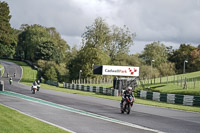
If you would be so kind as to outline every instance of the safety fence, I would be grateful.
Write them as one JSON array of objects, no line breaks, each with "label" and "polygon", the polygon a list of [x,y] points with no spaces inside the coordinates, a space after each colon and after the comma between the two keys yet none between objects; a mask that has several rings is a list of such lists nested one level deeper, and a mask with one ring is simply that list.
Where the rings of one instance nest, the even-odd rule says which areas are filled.
[{"label": "safety fence", "polygon": [[58,87],[59,86],[59,82],[57,81],[52,81],[48,80],[43,82],[47,83],[45,84],[56,86]]},{"label": "safety fence", "polygon": [[113,78],[104,78],[100,77],[98,78],[86,78],[78,80],[72,80],[72,84],[112,84],[113,82]]},{"label": "safety fence", "polygon": [[138,86],[139,88],[142,83],[145,87],[145,88],[154,84],[171,84],[179,86],[183,88],[184,89],[199,89],[200,87],[200,79],[199,77],[193,78],[188,78],[183,75],[178,75],[180,76],[175,75],[173,76],[162,77],[156,78],[151,78],[153,79],[147,78],[140,78],[140,81],[137,81]]},{"label": "safety fence", "polygon": [[165,102],[175,104],[179,104],[191,106],[200,106],[200,96],[183,95],[177,94],[170,94],[155,92],[151,92],[140,90],[142,91],[137,91],[137,97],[150,100]]},{"label": "safety fence", "polygon": [[67,83],[63,82],[63,87],[65,88],[79,90],[84,91],[93,92],[101,94],[109,95],[114,96],[118,96],[118,91],[117,89],[109,88],[95,86],[91,86],[76,84]]}]

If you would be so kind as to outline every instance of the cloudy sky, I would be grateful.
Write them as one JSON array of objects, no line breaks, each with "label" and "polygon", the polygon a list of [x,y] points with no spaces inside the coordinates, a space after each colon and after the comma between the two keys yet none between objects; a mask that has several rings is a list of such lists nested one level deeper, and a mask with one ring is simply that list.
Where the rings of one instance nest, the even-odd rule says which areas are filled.
[{"label": "cloudy sky", "polygon": [[121,27],[124,25],[126,25],[132,33],[136,33],[136,38],[134,38],[134,46],[131,47],[130,53],[134,53],[141,52],[145,46],[145,44],[149,44],[155,41],[159,41],[164,44],[168,46],[173,46],[173,48],[178,48],[180,44],[184,43],[188,43],[197,46],[200,42],[200,0],[3,0],[9,4],[10,9],[10,13],[12,17],[10,22],[12,27],[18,29],[20,28],[21,24],[39,24],[46,27],[55,27],[61,35],[64,40],[66,40],[71,47],[75,45],[80,46],[81,44],[81,36],[87,28],[84,27],[92,25],[96,17],[102,17],[110,26],[115,25]]}]

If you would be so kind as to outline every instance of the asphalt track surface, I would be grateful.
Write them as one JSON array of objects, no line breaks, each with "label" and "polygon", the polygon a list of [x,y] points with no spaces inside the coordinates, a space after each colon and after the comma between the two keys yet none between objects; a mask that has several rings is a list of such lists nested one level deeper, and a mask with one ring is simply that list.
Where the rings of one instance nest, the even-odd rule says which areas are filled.
[{"label": "asphalt track surface", "polygon": [[[35,94],[31,94],[30,87],[17,82],[20,80],[22,72],[21,68],[13,63],[6,62],[1,60],[0,63],[4,65],[5,69],[4,75],[1,80],[3,80],[5,85],[5,90],[9,94],[4,94],[0,93],[0,104],[10,107],[19,111],[25,114],[57,126],[66,130],[79,133],[119,133],[123,132],[130,133],[142,133],[159,132],[182,133],[200,133],[200,113],[196,113],[163,108],[156,107],[144,105],[134,104],[130,115],[124,114],[120,114],[119,101],[110,100],[99,98],[75,94],[71,94],[42,89]],[[12,85],[9,85],[7,74],[8,72],[10,76],[12,76],[14,81]],[[16,77],[13,77],[14,73],[16,73]]]}]

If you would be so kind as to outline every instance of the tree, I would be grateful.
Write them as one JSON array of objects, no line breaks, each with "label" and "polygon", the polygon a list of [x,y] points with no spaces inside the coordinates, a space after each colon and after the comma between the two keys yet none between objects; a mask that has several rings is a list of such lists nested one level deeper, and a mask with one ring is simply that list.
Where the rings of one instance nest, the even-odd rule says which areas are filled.
[{"label": "tree", "polygon": [[83,33],[82,37],[82,41],[83,47],[86,46],[92,47],[95,48],[104,49],[105,51],[106,46],[110,44],[111,38],[110,33],[110,29],[109,27],[102,18],[97,18],[91,26],[87,26],[86,28],[86,32]]},{"label": "tree", "polygon": [[53,42],[49,41],[48,41],[41,43],[36,46],[35,59],[36,60],[42,59],[43,60],[49,60],[49,61],[54,59],[55,58],[54,56],[56,47],[54,46]]},{"label": "tree", "polygon": [[[22,25],[22,31],[20,35],[19,33],[19,40],[18,44],[17,53],[20,57],[28,60],[35,61],[35,53],[37,52],[36,49],[37,45],[41,44],[47,41],[50,37],[50,36],[45,28],[39,25],[35,25],[37,24],[31,26],[27,25]],[[40,58],[39,56],[38,58]]]},{"label": "tree", "polygon": [[0,57],[4,56],[5,57],[10,57],[12,58],[15,53],[15,48],[17,44],[16,42],[17,40],[16,36],[15,32],[16,33],[14,29],[12,29],[9,22],[11,18],[9,9],[8,4],[5,2],[1,2],[0,0]]},{"label": "tree", "polygon": [[47,69],[46,69],[44,73],[45,79],[53,81],[57,81],[57,74],[55,68],[52,66],[51,66]]},{"label": "tree", "polygon": [[110,42],[110,44],[106,46],[110,57],[111,57],[111,62],[117,57],[114,57],[120,54],[128,54],[129,52],[129,48],[130,50],[131,45],[133,45],[133,39],[136,35],[130,32],[128,28],[129,27],[124,26],[123,28],[120,28],[116,26],[112,26],[111,44]]},{"label": "tree", "polygon": [[161,63],[167,62],[168,56],[168,54],[166,48],[164,44],[160,44],[160,42],[154,42],[150,44],[148,44],[146,45],[144,49],[144,50],[140,56],[140,58],[141,58],[145,61],[147,65],[151,65],[151,61],[154,60],[155,60],[154,64],[157,68]]},{"label": "tree", "polygon": [[186,59],[189,62],[187,63],[186,64],[187,72],[189,72],[193,71],[192,68],[192,66],[191,61],[192,61],[191,57],[191,53],[195,48],[195,47],[188,44],[189,45],[183,44],[181,44],[179,48],[180,49],[175,50],[172,55],[168,60],[171,62],[175,63],[176,71],[176,73],[183,73],[183,64]]},{"label": "tree", "polygon": [[170,62],[167,62],[163,63],[158,66],[158,70],[159,70],[161,75],[164,76],[168,76],[176,74],[175,73],[175,64]]},{"label": "tree", "polygon": [[198,47],[191,51],[190,55],[191,59],[191,63],[192,71],[199,71],[200,69],[200,44]]},{"label": "tree", "polygon": [[93,65],[97,65],[108,64],[110,60],[109,56],[106,55],[105,52],[100,49],[96,48],[87,47],[83,47],[77,54],[77,56],[73,59],[70,62],[68,66],[70,73],[71,79],[78,79],[79,71],[82,70],[82,77],[84,78],[88,77],[92,77],[93,76],[92,67]]},{"label": "tree", "polygon": [[156,77],[160,76],[160,73],[158,69],[157,68],[153,68],[152,70],[152,76],[151,74],[151,66],[145,65],[141,65],[140,68],[140,77],[145,78],[149,78],[150,80],[151,76],[154,77]]},{"label": "tree", "polygon": [[17,54],[19,57],[33,61],[35,61],[41,59],[49,60],[53,60],[57,63],[60,63],[64,61],[66,57],[67,51],[69,51],[70,48],[68,44],[62,39],[61,40],[60,34],[56,32],[55,28],[51,27],[50,28],[46,28],[42,26],[38,25],[30,25],[32,26],[26,25],[22,25],[22,32],[19,36],[18,48],[17,49]]}]

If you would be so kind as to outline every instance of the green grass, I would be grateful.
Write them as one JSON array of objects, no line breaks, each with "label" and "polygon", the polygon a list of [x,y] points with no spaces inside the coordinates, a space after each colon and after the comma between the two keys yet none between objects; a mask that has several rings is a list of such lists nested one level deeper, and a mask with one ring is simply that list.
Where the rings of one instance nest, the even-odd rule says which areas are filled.
[{"label": "green grass", "polygon": [[[162,76],[161,81],[160,83],[160,78],[152,79],[152,81],[148,80],[142,80],[143,83],[145,87],[144,87],[146,90],[153,91],[161,92],[166,93],[172,93],[176,94],[189,95],[200,96],[200,71],[196,71],[198,72],[194,72],[185,74],[181,74],[173,76],[163,77]],[[187,88],[184,88],[184,81],[185,77],[187,80]],[[141,85],[139,86],[141,87],[137,88],[138,89],[143,89]],[[155,81],[155,85],[154,83]]]},{"label": "green grass", "polygon": [[1,76],[2,76],[4,72],[4,69],[2,69],[1,68],[3,68],[3,65],[0,64],[1,73],[0,77]]},{"label": "green grass", "polygon": [[3,133],[57,133],[57,132],[62,133],[66,133],[68,132],[61,129],[48,124],[40,121],[31,117],[27,116],[16,111],[12,109],[6,107],[0,104],[0,132]]},{"label": "green grass", "polygon": [[160,84],[156,86],[152,86],[151,89],[151,91],[159,92],[164,93],[171,93],[176,94],[191,95],[200,96],[200,88],[192,89],[183,89],[183,87],[175,85],[176,84]]}]

